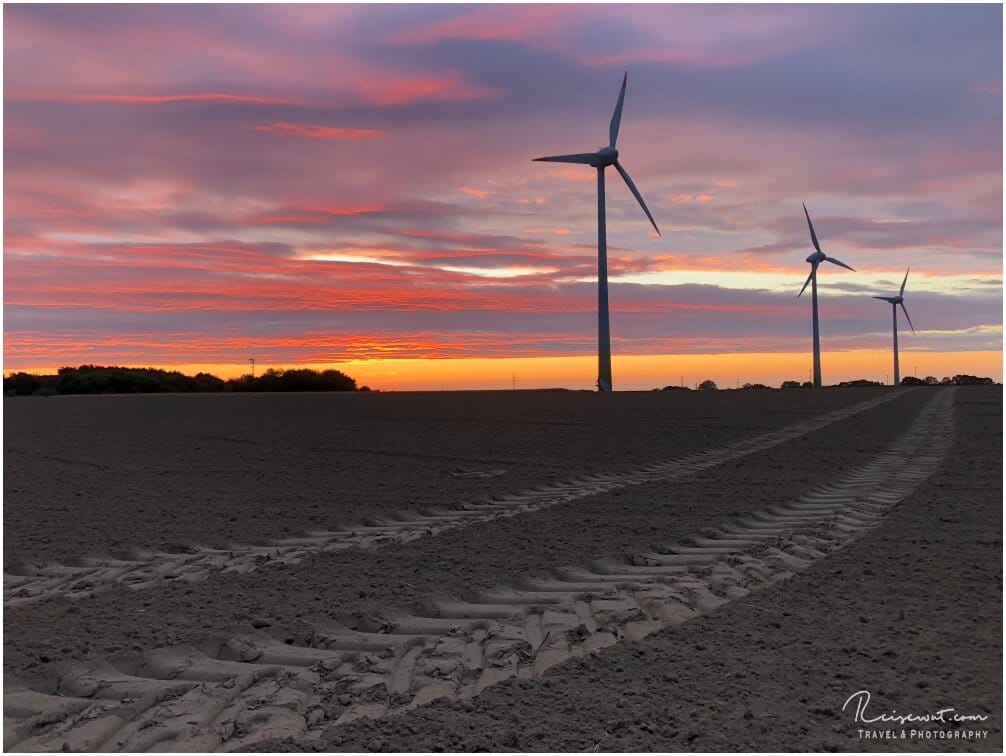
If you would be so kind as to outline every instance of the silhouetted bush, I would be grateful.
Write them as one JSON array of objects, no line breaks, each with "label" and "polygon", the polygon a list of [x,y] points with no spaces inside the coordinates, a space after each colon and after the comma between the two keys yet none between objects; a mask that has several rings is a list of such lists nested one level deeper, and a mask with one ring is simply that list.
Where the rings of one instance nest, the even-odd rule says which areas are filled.
[{"label": "silhouetted bush", "polygon": [[688,391],[692,390],[689,387],[685,386],[672,385],[668,385],[659,390],[666,391]]},{"label": "silhouetted bush", "polygon": [[267,392],[328,391],[356,391],[356,381],[338,370],[326,370],[319,373],[309,369],[280,370],[270,369],[259,377],[243,376],[228,382],[238,391]]},{"label": "silhouetted bush", "polygon": [[701,382],[698,386],[698,390],[718,390],[718,386],[712,379]]},{"label": "silhouetted bush", "polygon": [[965,374],[954,375],[951,382],[955,385],[993,385],[994,383],[993,379],[989,377],[981,377]]},{"label": "silhouetted bush", "polygon": [[175,371],[146,368],[83,365],[78,367],[62,367],[56,375],[37,375],[19,372],[3,378],[4,393],[16,395],[158,393],[200,392],[209,393],[240,391],[270,392],[319,391],[356,391],[356,381],[338,370],[313,371],[308,369],[270,370],[256,379],[248,375],[226,381],[205,371],[191,377]]},{"label": "silhouetted bush", "polygon": [[746,383],[740,388],[745,389],[769,389],[770,387],[764,384],[758,383]]},{"label": "silhouetted bush", "polygon": [[781,385],[781,388],[785,389],[800,388],[802,384],[798,381],[793,380],[784,381]]},{"label": "silhouetted bush", "polygon": [[842,387],[859,387],[882,386],[886,384],[866,379],[856,379],[856,380],[840,382],[837,386]]},{"label": "silhouetted bush", "polygon": [[916,377],[908,376],[901,380],[901,385],[911,385],[916,386],[925,385],[924,381]]}]

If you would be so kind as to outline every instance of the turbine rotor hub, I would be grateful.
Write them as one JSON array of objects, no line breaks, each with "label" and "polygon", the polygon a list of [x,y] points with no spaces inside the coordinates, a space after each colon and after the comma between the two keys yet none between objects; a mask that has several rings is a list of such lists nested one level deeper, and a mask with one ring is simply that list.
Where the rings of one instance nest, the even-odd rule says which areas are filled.
[{"label": "turbine rotor hub", "polygon": [[599,165],[602,167],[614,164],[617,160],[619,154],[616,148],[609,145],[599,149],[597,154],[599,159]]},{"label": "turbine rotor hub", "polygon": [[806,258],[806,262],[813,264],[822,262],[825,258],[825,254],[818,252],[814,252]]}]

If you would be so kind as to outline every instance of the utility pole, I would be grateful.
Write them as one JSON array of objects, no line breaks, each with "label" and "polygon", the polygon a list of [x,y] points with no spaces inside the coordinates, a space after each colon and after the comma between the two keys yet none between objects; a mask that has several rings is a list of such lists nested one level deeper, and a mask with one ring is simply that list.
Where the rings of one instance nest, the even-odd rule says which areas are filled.
[{"label": "utility pole", "polygon": [[249,362],[250,360],[251,370],[251,376],[253,380],[255,376],[255,359],[250,357]]}]

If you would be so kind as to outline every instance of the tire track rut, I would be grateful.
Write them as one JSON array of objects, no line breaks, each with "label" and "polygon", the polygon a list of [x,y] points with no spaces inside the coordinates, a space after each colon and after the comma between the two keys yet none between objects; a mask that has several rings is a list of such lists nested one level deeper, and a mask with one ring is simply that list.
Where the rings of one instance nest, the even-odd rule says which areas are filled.
[{"label": "tire track rut", "polygon": [[661,629],[675,626],[794,575],[878,524],[943,462],[951,443],[954,389],[940,390],[920,412],[910,429],[878,457],[793,501],[739,517],[679,543],[562,568],[462,599],[427,597],[412,610],[343,616],[329,624],[303,628],[280,640],[262,632],[210,640],[195,647],[167,648],[92,664],[55,667],[4,687],[4,750],[235,750],[276,738],[293,738],[305,748],[327,728],[364,717],[383,718],[442,699],[465,701],[510,678],[536,678],[567,659],[587,657],[622,640],[636,640]]},{"label": "tire track rut", "polygon": [[312,530],[301,536],[275,539],[263,544],[234,545],[224,550],[194,546],[178,554],[137,548],[113,557],[85,557],[70,565],[37,566],[26,562],[5,567],[3,581],[5,609],[52,597],[82,598],[121,584],[139,591],[172,582],[197,582],[219,572],[248,573],[267,565],[298,563],[311,553],[377,547],[390,543],[408,542],[453,528],[521,514],[634,485],[659,481],[681,480],[708,469],[804,436],[908,393],[903,391],[890,393],[741,441],[617,474],[588,474],[508,495],[449,507],[399,511],[395,516],[376,516],[361,523],[328,530]]}]

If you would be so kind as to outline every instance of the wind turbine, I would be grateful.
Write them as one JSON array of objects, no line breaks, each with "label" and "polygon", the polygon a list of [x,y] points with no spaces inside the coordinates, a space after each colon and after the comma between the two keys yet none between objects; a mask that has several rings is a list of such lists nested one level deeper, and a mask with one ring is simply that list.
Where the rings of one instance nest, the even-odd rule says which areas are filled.
[{"label": "wind turbine", "polygon": [[897,307],[900,305],[911,328],[914,334],[915,330],[904,304],[904,293],[908,275],[910,268],[908,268],[900,288],[899,295],[891,297],[877,296],[872,297],[892,304],[893,351],[894,355],[894,386],[900,385],[899,353],[898,340]]},{"label": "wind turbine", "polygon": [[606,221],[604,169],[613,165],[625,182],[659,235],[659,229],[638,190],[627,172],[618,160],[619,155],[616,144],[622,112],[627,81],[626,71],[609,128],[609,144],[593,153],[582,153],[536,158],[535,161],[570,163],[588,165],[597,169],[598,221],[598,372],[597,388],[601,392],[612,391],[611,359],[606,248]]},{"label": "wind turbine", "polygon": [[811,266],[811,271],[797,298],[801,297],[808,284],[812,283],[813,343],[813,384],[815,388],[820,388],[822,384],[820,358],[820,342],[817,289],[817,273],[818,267],[822,262],[826,261],[853,271],[855,269],[835,258],[825,255],[822,251],[812,223],[805,205],[803,205],[815,251],[805,259]]}]

